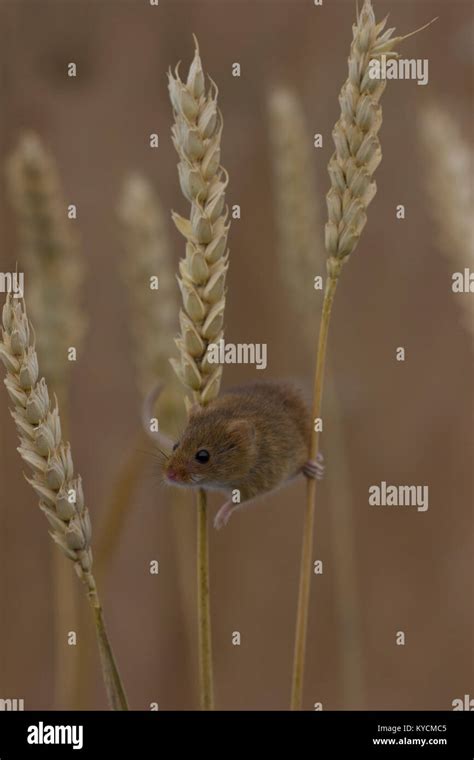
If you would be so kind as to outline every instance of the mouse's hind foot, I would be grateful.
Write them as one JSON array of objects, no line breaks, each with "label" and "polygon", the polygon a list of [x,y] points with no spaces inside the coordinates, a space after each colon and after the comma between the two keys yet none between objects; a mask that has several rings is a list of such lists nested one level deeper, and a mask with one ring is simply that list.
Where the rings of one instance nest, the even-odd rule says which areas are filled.
[{"label": "mouse's hind foot", "polygon": [[321,480],[324,476],[325,468],[323,455],[320,453],[318,453],[316,459],[310,459],[303,465],[302,470],[303,474],[308,478]]}]

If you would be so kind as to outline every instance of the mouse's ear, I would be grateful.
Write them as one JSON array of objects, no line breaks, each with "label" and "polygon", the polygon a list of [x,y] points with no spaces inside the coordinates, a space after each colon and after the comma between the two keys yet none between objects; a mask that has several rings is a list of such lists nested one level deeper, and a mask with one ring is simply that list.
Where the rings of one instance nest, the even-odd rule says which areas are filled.
[{"label": "mouse's ear", "polygon": [[229,435],[233,441],[245,443],[253,442],[256,435],[255,427],[252,422],[244,419],[233,419],[228,424],[228,429]]},{"label": "mouse's ear", "polygon": [[195,416],[200,412],[202,411],[202,407],[197,403],[192,403],[194,404],[191,404],[187,407],[188,417],[191,418]]}]

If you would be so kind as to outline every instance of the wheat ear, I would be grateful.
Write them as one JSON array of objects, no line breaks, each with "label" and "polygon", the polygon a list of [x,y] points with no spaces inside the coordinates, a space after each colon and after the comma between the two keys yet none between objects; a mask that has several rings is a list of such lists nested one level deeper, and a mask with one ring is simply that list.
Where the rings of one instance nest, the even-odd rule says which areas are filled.
[{"label": "wheat ear", "polygon": [[119,710],[127,709],[126,699],[105,628],[102,610],[92,569],[91,528],[89,513],[85,505],[81,476],[75,475],[70,446],[62,437],[60,417],[57,403],[51,404],[47,384],[44,378],[39,379],[39,368],[34,338],[26,312],[24,301],[14,300],[9,294],[2,313],[2,339],[0,343],[0,356],[6,368],[5,385],[13,406],[11,412],[21,441],[17,451],[32,471],[32,476],[26,478],[40,500],[39,505],[50,525],[50,534],[64,555],[73,562],[77,574],[85,586],[88,598],[94,613],[105,686],[111,708]]},{"label": "wheat ear", "polygon": [[[71,365],[67,356],[68,348],[75,347],[78,351],[85,329],[85,320],[80,305],[80,295],[83,279],[83,269],[78,240],[73,230],[74,222],[68,221],[59,175],[53,156],[47,151],[36,134],[29,132],[22,136],[7,162],[7,181],[10,198],[17,217],[20,265],[25,271],[29,297],[30,313],[38,331],[37,345],[41,364],[50,388],[57,394],[61,408],[63,430],[68,431],[68,376]],[[73,693],[82,674],[86,672],[81,663],[85,647],[78,647],[77,657],[73,658],[65,639],[67,630],[81,628],[73,578],[65,567],[63,557],[56,551],[53,556],[53,583],[55,591],[55,634],[57,638],[55,649],[55,702],[61,710],[74,705]]]},{"label": "wheat ear", "polygon": [[133,174],[125,180],[118,208],[118,215],[123,233],[125,254],[122,260],[122,274],[130,304],[129,310],[138,383],[141,394],[144,398],[156,384],[158,378],[164,379],[169,373],[169,356],[172,345],[172,335],[176,328],[177,299],[172,260],[164,216],[160,201],[149,181],[140,174]]},{"label": "wheat ear", "polygon": [[315,265],[324,265],[323,244],[319,236],[320,225],[319,206],[314,174],[312,167],[313,157],[311,153],[309,134],[300,100],[294,91],[280,87],[272,92],[268,101],[268,118],[274,179],[276,221],[278,237],[277,253],[281,272],[293,298],[293,303],[301,316],[306,316],[314,295],[312,284],[315,274]]},{"label": "wheat ear", "polygon": [[83,279],[83,266],[77,237],[73,229],[74,222],[68,221],[67,210],[55,161],[35,133],[25,133],[7,162],[7,177],[10,197],[17,216],[20,251],[20,261],[26,272],[29,298],[29,311],[38,332],[37,347],[41,365],[47,381],[63,402],[66,395],[67,374],[71,365],[67,358],[68,347],[79,348],[85,329],[85,316],[80,304],[80,295]]},{"label": "wheat ear", "polygon": [[[473,188],[472,178],[474,165],[474,153],[463,137],[453,117],[445,110],[432,103],[421,111],[419,121],[419,136],[426,158],[426,184],[428,197],[431,202],[431,213],[437,229],[437,241],[439,250],[457,271],[463,271],[465,267],[473,269],[474,257]],[[474,339],[474,300],[472,294],[457,294],[457,300],[462,311],[462,324]]]},{"label": "wheat ear", "polygon": [[[220,164],[222,118],[217,106],[217,86],[211,81],[207,90],[197,42],[195,37],[195,54],[185,83],[180,80],[177,66],[174,73],[169,72],[169,91],[175,122],[172,131],[173,142],[179,157],[178,170],[182,193],[192,205],[188,219],[173,212],[173,221],[186,240],[186,255],[180,262],[178,279],[183,301],[183,308],[180,312],[181,334],[176,341],[180,358],[171,360],[174,369],[185,386],[191,390],[195,401],[204,405],[216,397],[220,386],[222,367],[208,362],[207,349],[209,343],[219,341],[223,335],[226,272],[228,267],[227,239],[228,229],[225,191],[228,180],[227,174]],[[201,704],[203,709],[212,709],[214,704],[213,689],[210,609],[209,598],[209,573],[206,493],[200,489],[198,496],[198,604],[199,654],[201,681]]]},{"label": "wheat ear", "polygon": [[[380,99],[386,84],[385,80],[370,77],[370,60],[382,55],[397,56],[392,48],[406,37],[392,37],[394,29],[385,30],[386,19],[377,24],[370,0],[365,0],[362,9],[353,28],[353,36],[348,63],[349,76],[340,92],[341,115],[333,130],[335,151],[327,166],[332,184],[327,196],[328,216],[325,233],[327,256],[327,275],[319,334],[314,382],[312,415],[314,420],[321,417],[324,369],[330,317],[336,288],[343,264],[355,249],[367,219],[367,209],[376,192],[376,185],[372,177],[382,157],[378,134],[382,121]],[[307,501],[304,521],[295,640],[291,701],[291,710],[301,709],[302,701],[311,572],[316,484],[315,480],[307,479]],[[317,426],[313,426],[310,447],[310,456],[313,460],[318,453],[319,437]]]},{"label": "wheat ear", "polygon": [[[175,267],[167,232],[167,223],[161,202],[150,181],[140,174],[134,173],[125,180],[118,208],[118,214],[123,232],[125,254],[123,258],[122,274],[129,298],[129,311],[138,382],[142,397],[147,396],[151,388],[159,381],[165,384],[160,396],[159,409],[160,425],[169,433],[177,432],[181,425],[183,414],[182,392],[177,387],[176,377],[169,362],[177,320],[178,300],[175,277]],[[142,432],[125,462],[116,481],[108,504],[98,547],[95,554],[100,566],[105,564],[117,545],[127,508],[144,464],[144,453],[148,439]],[[187,641],[190,647],[195,645],[190,641],[194,609],[194,601],[187,582],[189,565],[193,554],[190,542],[194,542],[194,532],[189,511],[182,506],[184,495],[179,488],[169,492],[172,505],[170,516],[174,541],[179,600]],[[150,280],[157,277],[160,285],[157,291],[150,288]]]},{"label": "wheat ear", "polygon": [[[173,383],[167,382],[172,374],[169,361],[173,333],[176,325],[177,298],[171,254],[164,217],[160,202],[153,188],[146,178],[139,174],[128,176],[124,184],[117,211],[123,235],[124,253],[121,265],[121,271],[129,302],[130,327],[138,386],[143,400],[159,380],[165,382],[165,388],[160,397],[160,421],[167,429],[174,423],[182,408],[182,399]],[[106,507],[95,554],[99,577],[116,549],[122,531],[130,501],[143,468],[148,437],[141,430],[133,443],[114,483]]]},{"label": "wheat ear", "polygon": [[[319,202],[313,168],[313,157],[309,129],[300,98],[291,90],[280,87],[272,92],[269,99],[269,123],[271,143],[271,157],[274,169],[275,206],[278,235],[278,262],[295,311],[300,317],[299,325],[309,341],[313,339],[314,326],[306,316],[314,307],[315,292],[313,285],[315,274],[323,271],[326,257],[321,230]],[[330,507],[332,543],[334,557],[335,603],[339,624],[339,641],[344,707],[351,710],[362,704],[364,697],[364,678],[353,525],[353,503],[344,433],[343,412],[335,385],[333,368],[329,365],[327,369],[328,386],[327,403],[332,422],[327,428],[327,446],[331,454],[332,469],[338,476],[329,478],[327,484]]]}]

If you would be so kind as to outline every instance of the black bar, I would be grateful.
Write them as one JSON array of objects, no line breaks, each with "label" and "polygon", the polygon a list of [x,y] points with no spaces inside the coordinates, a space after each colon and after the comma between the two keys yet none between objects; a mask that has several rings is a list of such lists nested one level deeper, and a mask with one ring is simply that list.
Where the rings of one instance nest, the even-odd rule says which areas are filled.
[{"label": "black bar", "polygon": [[[105,751],[107,756],[132,756],[133,760],[169,756],[186,751],[225,758],[238,752],[243,757],[260,752],[265,759],[273,752],[292,758],[304,756],[316,760],[337,757],[342,751],[349,759],[356,752],[363,758],[394,757],[472,759],[474,755],[474,737],[472,713],[459,711],[419,712],[251,712],[132,712],[127,713],[95,712],[0,712],[0,760],[20,760],[24,757],[96,757]],[[50,738],[58,742],[51,745]]]}]

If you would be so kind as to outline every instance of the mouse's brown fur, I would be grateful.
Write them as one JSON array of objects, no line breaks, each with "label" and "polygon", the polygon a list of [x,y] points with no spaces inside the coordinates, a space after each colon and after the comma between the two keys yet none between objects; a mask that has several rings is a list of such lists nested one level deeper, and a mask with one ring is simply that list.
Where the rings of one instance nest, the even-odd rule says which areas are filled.
[{"label": "mouse's brown fur", "polygon": [[[274,489],[300,472],[308,457],[311,428],[310,414],[299,391],[291,383],[277,382],[263,382],[231,389],[205,407],[193,406],[188,423],[177,445],[166,464],[166,476],[176,485],[216,489],[230,492],[238,488],[242,502]],[[196,453],[201,450],[207,451],[210,457],[208,462],[202,463],[196,460]]]}]

